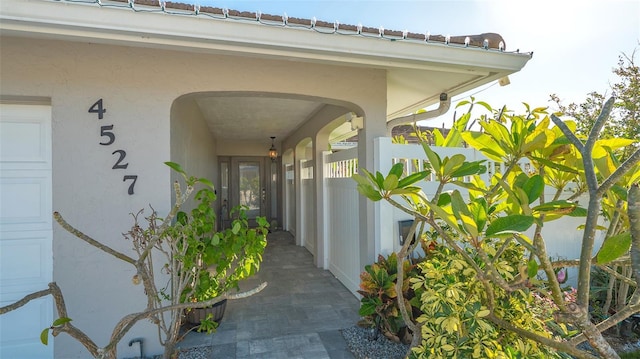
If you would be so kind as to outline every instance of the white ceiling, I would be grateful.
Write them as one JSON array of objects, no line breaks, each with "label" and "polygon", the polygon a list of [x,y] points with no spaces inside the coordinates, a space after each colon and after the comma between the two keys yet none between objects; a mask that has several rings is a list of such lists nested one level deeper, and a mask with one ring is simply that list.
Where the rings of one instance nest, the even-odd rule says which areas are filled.
[{"label": "white ceiling", "polygon": [[204,95],[195,99],[211,131],[216,138],[233,138],[240,141],[255,140],[262,140],[274,136],[280,139],[285,138],[321,108],[325,104],[318,102],[306,100],[278,98],[274,97],[216,96]]}]

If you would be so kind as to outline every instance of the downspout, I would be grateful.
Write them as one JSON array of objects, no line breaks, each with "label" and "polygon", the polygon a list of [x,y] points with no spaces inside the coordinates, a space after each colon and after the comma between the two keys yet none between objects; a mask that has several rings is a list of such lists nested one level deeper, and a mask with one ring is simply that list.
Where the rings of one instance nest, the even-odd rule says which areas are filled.
[{"label": "downspout", "polygon": [[439,107],[433,110],[428,111],[416,114],[413,114],[393,119],[387,122],[387,135],[391,137],[392,129],[395,127],[403,124],[416,122],[433,118],[437,117],[445,113],[449,110],[451,104],[451,100],[447,93],[441,93],[439,98],[440,102]]}]

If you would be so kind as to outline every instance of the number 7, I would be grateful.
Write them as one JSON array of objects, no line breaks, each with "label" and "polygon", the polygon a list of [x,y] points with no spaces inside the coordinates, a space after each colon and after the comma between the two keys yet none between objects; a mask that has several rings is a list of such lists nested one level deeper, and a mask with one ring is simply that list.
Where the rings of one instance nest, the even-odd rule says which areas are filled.
[{"label": "number 7", "polygon": [[125,175],[123,178],[123,182],[128,180],[132,180],[132,182],[129,186],[128,191],[129,196],[134,194],[134,187],[138,177],[137,175]]}]

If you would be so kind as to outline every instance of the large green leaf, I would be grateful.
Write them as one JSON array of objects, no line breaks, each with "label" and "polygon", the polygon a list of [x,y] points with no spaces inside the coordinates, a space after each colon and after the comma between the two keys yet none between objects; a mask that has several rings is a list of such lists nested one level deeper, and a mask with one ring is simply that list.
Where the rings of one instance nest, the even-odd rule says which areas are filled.
[{"label": "large green leaf", "polygon": [[378,201],[382,199],[382,195],[370,185],[358,184],[357,187],[358,192],[364,196],[374,201]]},{"label": "large green leaf", "polygon": [[537,200],[543,192],[545,185],[543,178],[539,175],[534,175],[527,180],[524,184],[522,188],[527,195],[528,199],[528,204],[530,204]]},{"label": "large green leaf", "polygon": [[426,171],[420,171],[422,172],[417,172],[410,175],[401,179],[398,183],[397,187],[402,188],[413,184],[427,177],[429,173]]},{"label": "large green leaf", "polygon": [[366,185],[370,185],[371,182],[369,181],[368,177],[363,176],[359,174],[353,174],[352,177],[352,179],[356,181],[359,184]]},{"label": "large green leaf", "polygon": [[437,205],[430,202],[425,202],[426,205],[434,212],[435,216],[445,221],[451,228],[460,232],[460,231],[456,218],[451,214],[446,211],[442,208]]},{"label": "large green leaf", "polygon": [[388,176],[393,174],[394,175],[398,178],[400,178],[403,174],[404,164],[401,162],[397,162],[399,163],[394,164],[390,170],[388,174]]},{"label": "large green leaf", "polygon": [[460,167],[464,164],[466,157],[461,154],[457,154],[449,158],[447,156],[443,161],[443,175],[450,177],[452,177],[451,174]]},{"label": "large green leaf", "polygon": [[499,162],[503,162],[506,155],[506,153],[496,142],[492,137],[482,133],[474,132],[463,132],[461,135],[464,140],[471,146],[476,149],[480,151],[486,156],[492,160]]},{"label": "large green leaf", "polygon": [[572,213],[578,205],[576,203],[564,200],[556,200],[558,201],[553,201],[542,204],[534,207],[533,210],[540,212],[566,214]]},{"label": "large green leaf", "polygon": [[631,244],[631,233],[628,231],[617,235],[606,238],[596,256],[597,262],[599,264],[605,264],[610,262],[620,257],[628,252],[630,248]]},{"label": "large green leaf", "polygon": [[40,335],[40,339],[43,345],[48,345],[48,339],[49,329],[51,328],[45,328],[41,333]]},{"label": "large green leaf", "polygon": [[487,167],[481,164],[487,161],[485,160],[480,160],[482,161],[465,162],[452,173],[451,172],[451,177],[457,178],[458,177],[462,177],[472,175],[481,174],[486,173]]},{"label": "large green leaf", "polygon": [[67,317],[59,317],[61,318],[57,318],[53,323],[53,326],[59,326],[61,325],[72,321],[73,320]]},{"label": "large green leaf", "polygon": [[535,277],[537,274],[539,266],[535,259],[532,258],[528,263],[527,270],[528,277],[531,278]]},{"label": "large green leaf", "polygon": [[534,216],[518,215],[510,215],[505,217],[500,217],[492,221],[488,227],[485,233],[486,236],[489,237],[507,233],[522,232],[528,230],[534,222]]},{"label": "large green leaf", "polygon": [[433,151],[428,144],[423,142],[422,146],[429,161],[431,166],[436,173],[440,173],[440,169],[441,167],[442,161],[438,154]]},{"label": "large green leaf", "polygon": [[572,167],[566,166],[554,161],[549,160],[544,158],[531,156],[533,157],[530,158],[541,164],[561,171],[577,174],[579,171]]},{"label": "large green leaf", "polygon": [[179,164],[172,162],[164,162],[165,164],[177,172],[182,174],[185,175],[186,175],[185,171],[183,170]]},{"label": "large green leaf", "polygon": [[390,174],[384,179],[383,184],[383,188],[385,191],[389,191],[394,189],[397,188],[399,182],[398,178],[399,177],[394,174]]}]

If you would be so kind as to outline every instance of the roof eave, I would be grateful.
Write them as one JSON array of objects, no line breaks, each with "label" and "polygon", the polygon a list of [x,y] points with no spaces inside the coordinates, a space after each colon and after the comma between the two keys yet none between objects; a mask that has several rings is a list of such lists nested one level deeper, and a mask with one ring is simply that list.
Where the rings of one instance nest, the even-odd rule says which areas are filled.
[{"label": "roof eave", "polygon": [[370,67],[396,68],[487,73],[493,71],[519,71],[530,57],[522,54],[503,53],[495,50],[473,49],[436,43],[385,41],[375,38],[363,38],[355,36],[328,36],[309,30],[271,26],[228,20],[219,20],[190,16],[171,16],[161,13],[137,13],[116,8],[102,8],[98,6],[42,1],[4,0],[0,6],[0,32],[8,34],[26,34],[45,37],[153,47],[178,48],[188,51],[232,53],[284,58]]}]

